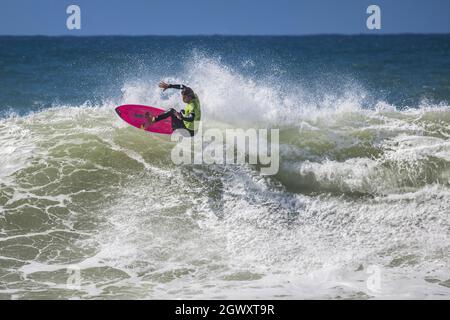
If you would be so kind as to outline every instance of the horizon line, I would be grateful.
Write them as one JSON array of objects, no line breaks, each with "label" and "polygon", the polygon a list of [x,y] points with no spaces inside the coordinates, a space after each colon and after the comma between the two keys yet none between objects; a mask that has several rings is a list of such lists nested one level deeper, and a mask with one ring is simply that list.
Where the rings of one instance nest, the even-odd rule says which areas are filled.
[{"label": "horizon line", "polygon": [[0,34],[0,37],[81,37],[152,37],[299,37],[322,36],[381,36],[404,35],[450,35],[450,32],[406,32],[382,33],[376,31],[372,33],[327,33],[293,34],[222,34],[218,33],[210,34],[184,34],[180,35],[172,34],[93,34],[89,35],[65,34],[57,34],[53,35],[39,34]]}]

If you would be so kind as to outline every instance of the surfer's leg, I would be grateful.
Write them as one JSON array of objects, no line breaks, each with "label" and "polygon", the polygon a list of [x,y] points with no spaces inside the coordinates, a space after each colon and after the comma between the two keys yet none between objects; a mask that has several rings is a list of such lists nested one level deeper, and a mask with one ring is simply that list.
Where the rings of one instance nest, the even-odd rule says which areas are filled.
[{"label": "surfer's leg", "polygon": [[154,122],[155,122],[168,118],[169,116],[173,118],[176,118],[175,115],[176,110],[172,108],[167,111],[161,114],[156,117],[155,118]]},{"label": "surfer's leg", "polygon": [[174,114],[172,117],[172,127],[174,130],[179,129],[185,129],[185,126],[182,120],[178,119]]},{"label": "surfer's leg", "polygon": [[190,130],[186,128],[183,121],[175,117],[173,117],[172,120],[172,127],[174,131],[178,129],[182,129],[182,135],[188,137],[193,137],[195,133],[194,130]]},{"label": "surfer's leg", "polygon": [[172,108],[155,118],[155,122],[158,121],[171,117],[172,122],[172,126],[173,130],[180,129],[185,129],[185,126],[182,120],[178,119],[176,115],[177,111],[174,109]]},{"label": "surfer's leg", "polygon": [[194,136],[195,132],[192,130],[187,129],[183,121],[179,119],[173,113],[172,120],[172,127],[174,131],[178,129],[183,129],[183,132],[187,132],[186,133],[182,135],[189,137],[190,135],[191,137]]},{"label": "surfer's leg", "polygon": [[181,129],[185,129],[189,134],[190,136],[194,136],[194,131],[186,128],[184,122],[181,120],[177,118],[176,113],[177,111],[172,108],[170,109],[164,113],[156,117],[155,118],[154,122],[155,122],[171,117],[173,130]]}]

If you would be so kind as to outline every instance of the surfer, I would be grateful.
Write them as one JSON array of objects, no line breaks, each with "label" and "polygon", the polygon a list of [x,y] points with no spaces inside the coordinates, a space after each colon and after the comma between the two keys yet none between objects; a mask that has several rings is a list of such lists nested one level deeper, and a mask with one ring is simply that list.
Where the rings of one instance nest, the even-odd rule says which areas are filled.
[{"label": "surfer", "polygon": [[172,108],[156,117],[151,117],[149,113],[144,114],[146,118],[150,124],[171,117],[172,122],[172,126],[174,130],[179,129],[186,129],[192,137],[196,131],[195,122],[199,122],[201,117],[200,104],[199,99],[192,89],[184,85],[174,84],[168,84],[164,82],[160,82],[159,86],[164,91],[170,88],[177,89],[181,90],[182,100],[186,105],[185,109],[178,112]]}]

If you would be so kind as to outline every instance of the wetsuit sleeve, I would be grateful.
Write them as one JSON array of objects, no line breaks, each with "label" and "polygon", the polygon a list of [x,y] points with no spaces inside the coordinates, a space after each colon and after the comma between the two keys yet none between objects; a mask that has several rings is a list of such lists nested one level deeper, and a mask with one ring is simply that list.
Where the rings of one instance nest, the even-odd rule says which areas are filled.
[{"label": "wetsuit sleeve", "polygon": [[168,88],[178,89],[182,90],[181,89],[189,88],[187,86],[178,84],[169,84],[169,87]]},{"label": "wetsuit sleeve", "polygon": [[193,122],[195,117],[195,113],[193,112],[192,111],[189,115],[185,116],[182,113],[181,116],[183,121],[192,122]]}]

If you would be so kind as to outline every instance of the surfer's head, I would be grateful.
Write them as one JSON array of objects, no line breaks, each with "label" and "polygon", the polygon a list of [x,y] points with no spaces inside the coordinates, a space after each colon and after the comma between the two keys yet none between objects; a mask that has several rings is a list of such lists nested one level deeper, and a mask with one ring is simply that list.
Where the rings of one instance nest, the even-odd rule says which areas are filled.
[{"label": "surfer's head", "polygon": [[192,89],[187,87],[186,87],[181,91],[183,102],[187,103],[191,102],[195,95]]}]

